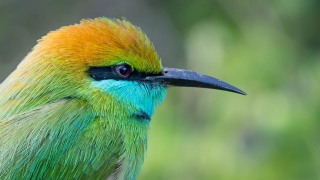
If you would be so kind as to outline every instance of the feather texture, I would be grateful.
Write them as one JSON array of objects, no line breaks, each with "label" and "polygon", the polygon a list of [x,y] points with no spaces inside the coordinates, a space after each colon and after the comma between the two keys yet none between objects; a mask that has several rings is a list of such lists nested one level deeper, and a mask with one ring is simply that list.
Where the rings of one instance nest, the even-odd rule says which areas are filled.
[{"label": "feather texture", "polygon": [[[123,20],[111,20],[104,18],[100,18],[92,20],[84,20],[80,24],[64,27],[43,37],[17,68],[0,86],[0,179],[107,179],[135,179],[144,159],[147,143],[147,134],[149,127],[149,121],[140,121],[134,114],[144,108],[152,112],[154,107],[162,101],[165,95],[165,88],[153,85],[147,86],[140,83],[134,83],[127,87],[126,81],[118,81],[119,86],[111,88],[97,85],[93,86],[94,80],[88,77],[87,69],[92,66],[108,66],[126,62],[135,70],[146,73],[162,71],[161,63],[151,43],[146,36],[140,29]],[[149,96],[147,103],[135,98]],[[133,98],[131,101],[125,98]]]},{"label": "feather texture", "polygon": [[[15,179],[18,177],[39,179],[44,177],[49,178],[59,178],[66,179],[70,178],[81,179],[104,179],[116,171],[118,176],[127,177],[124,179],[134,179],[143,161],[147,138],[146,135],[147,128],[141,128],[141,122],[135,120],[130,117],[96,116],[92,111],[90,106],[84,101],[72,99],[67,99],[52,103],[41,107],[0,121],[0,163],[0,179]],[[122,119],[130,123],[118,123]],[[144,126],[148,126],[145,122]]]}]

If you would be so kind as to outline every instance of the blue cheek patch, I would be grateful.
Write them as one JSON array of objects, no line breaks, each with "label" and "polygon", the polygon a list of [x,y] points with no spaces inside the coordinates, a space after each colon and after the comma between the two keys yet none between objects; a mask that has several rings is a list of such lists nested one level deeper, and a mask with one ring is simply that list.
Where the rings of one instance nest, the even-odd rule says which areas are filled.
[{"label": "blue cheek patch", "polygon": [[145,112],[150,118],[154,112],[154,108],[158,106],[164,99],[166,95],[166,88],[161,86],[157,86],[146,83],[142,83],[134,81],[114,80],[108,80],[96,81],[92,82],[92,86],[100,89],[107,93],[118,101],[128,106],[133,106],[136,110]]}]

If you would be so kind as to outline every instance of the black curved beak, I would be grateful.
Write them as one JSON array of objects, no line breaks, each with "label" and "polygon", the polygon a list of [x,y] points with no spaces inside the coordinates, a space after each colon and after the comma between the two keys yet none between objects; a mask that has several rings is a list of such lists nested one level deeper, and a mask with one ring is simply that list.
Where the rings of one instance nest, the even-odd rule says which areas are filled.
[{"label": "black curved beak", "polygon": [[147,76],[143,78],[144,80],[148,81],[155,82],[170,86],[178,86],[191,87],[206,88],[222,90],[236,93],[244,95],[246,95],[247,94],[243,91],[227,83],[215,78],[187,70],[171,68],[163,68],[162,74],[158,75]]},{"label": "black curved beak", "polygon": [[110,79],[121,80],[129,80],[145,82],[153,84],[158,84],[168,86],[175,86],[194,87],[215,89],[227,91],[245,95],[247,94],[245,92],[227,83],[212,77],[197,73],[192,71],[180,69],[170,68],[163,68],[162,72],[158,74],[149,74],[141,73],[136,71],[132,72],[130,76],[123,77],[118,75],[115,71],[113,66],[109,66],[107,67],[89,67],[88,72],[89,76],[98,81]]}]

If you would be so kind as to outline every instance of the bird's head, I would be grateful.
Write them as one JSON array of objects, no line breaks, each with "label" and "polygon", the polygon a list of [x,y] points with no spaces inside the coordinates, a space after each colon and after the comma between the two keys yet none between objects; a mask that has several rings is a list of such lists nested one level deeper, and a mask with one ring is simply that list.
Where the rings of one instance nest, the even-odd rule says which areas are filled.
[{"label": "bird's head", "polygon": [[38,85],[42,83],[42,89],[52,92],[54,91],[57,97],[61,96],[81,98],[91,103],[98,113],[114,109],[114,106],[118,106],[135,115],[140,119],[148,121],[153,113],[155,107],[164,99],[166,92],[167,86],[178,86],[199,87],[217,89],[229,91],[244,94],[244,92],[228,84],[214,78],[196,73],[191,71],[169,68],[164,68],[152,44],[145,34],[138,28],[124,20],[110,20],[106,18],[100,18],[92,20],[84,20],[79,24],[64,27],[56,31],[51,32],[40,40],[33,50],[25,59],[18,68],[23,71],[22,75],[29,74],[24,81],[36,81]]}]

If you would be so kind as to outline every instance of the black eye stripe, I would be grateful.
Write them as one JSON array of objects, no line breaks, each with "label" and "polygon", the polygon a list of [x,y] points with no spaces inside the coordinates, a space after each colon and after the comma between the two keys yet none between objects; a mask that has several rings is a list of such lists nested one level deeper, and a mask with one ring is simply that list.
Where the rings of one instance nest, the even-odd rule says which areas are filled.
[{"label": "black eye stripe", "polygon": [[106,79],[110,79],[108,78],[115,76],[115,74],[112,70],[111,67],[106,67],[106,66],[104,67],[90,67],[87,72],[88,72],[89,76],[94,79],[98,81]]},{"label": "black eye stripe", "polygon": [[131,72],[130,76],[126,77],[120,76],[114,70],[113,66],[103,66],[101,67],[89,67],[89,69],[87,71],[88,75],[95,80],[98,81],[109,79],[122,80],[140,80],[148,76],[154,76],[159,75],[159,73],[157,74],[143,73],[136,71]]}]

